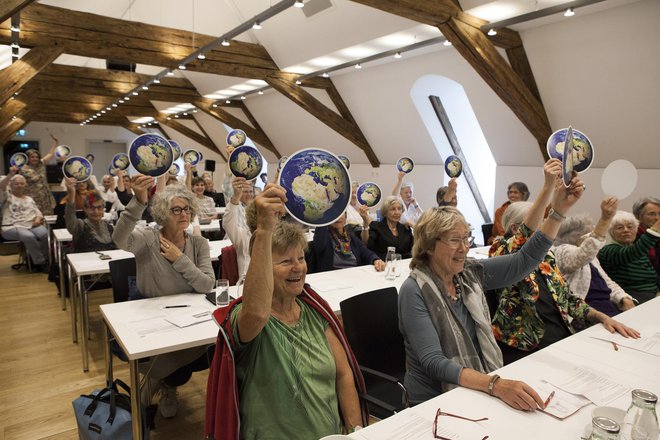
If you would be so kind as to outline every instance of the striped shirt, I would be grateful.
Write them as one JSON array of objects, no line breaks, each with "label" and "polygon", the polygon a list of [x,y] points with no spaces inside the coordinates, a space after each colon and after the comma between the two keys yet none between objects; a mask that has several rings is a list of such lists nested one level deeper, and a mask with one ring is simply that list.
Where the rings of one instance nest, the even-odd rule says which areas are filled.
[{"label": "striped shirt", "polygon": [[598,254],[598,258],[603,268],[609,276],[627,292],[647,292],[654,293],[658,291],[658,284],[657,275],[648,257],[648,252],[657,242],[659,238],[646,231],[633,245],[625,246],[616,242],[609,244],[603,247]]}]

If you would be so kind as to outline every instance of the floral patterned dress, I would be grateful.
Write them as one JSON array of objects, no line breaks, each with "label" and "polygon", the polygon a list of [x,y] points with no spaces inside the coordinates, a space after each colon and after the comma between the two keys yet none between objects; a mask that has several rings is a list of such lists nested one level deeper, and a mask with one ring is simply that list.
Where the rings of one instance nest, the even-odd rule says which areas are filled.
[{"label": "floral patterned dress", "polygon": [[[571,293],[567,283],[556,265],[554,254],[550,250],[537,269],[522,280],[511,286],[504,288],[500,293],[498,306],[492,321],[493,332],[497,340],[511,347],[526,351],[532,351],[536,349],[544,335],[545,328],[543,319],[538,313],[536,305],[539,298],[539,284],[544,282],[551,295],[553,304],[568,329],[574,331],[571,323],[574,318],[585,325],[587,313],[592,309],[579,297]],[[503,238],[495,241],[490,251],[490,256],[507,255],[518,251],[533,233],[524,223],[517,234],[507,239]]]},{"label": "floral patterned dress", "polygon": [[46,168],[41,160],[35,168],[27,164],[20,169],[20,173],[26,180],[26,186],[24,190],[25,194],[33,198],[39,209],[43,215],[52,215],[55,204],[56,206],[55,200],[49,188],[46,175]]}]

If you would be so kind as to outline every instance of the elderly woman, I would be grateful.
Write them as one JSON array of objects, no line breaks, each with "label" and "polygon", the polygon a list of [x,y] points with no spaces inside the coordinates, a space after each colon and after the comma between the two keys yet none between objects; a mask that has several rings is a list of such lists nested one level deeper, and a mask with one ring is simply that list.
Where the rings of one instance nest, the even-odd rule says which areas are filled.
[{"label": "elderly woman", "polygon": [[314,232],[313,245],[317,272],[372,264],[377,271],[382,271],[386,264],[356,236],[348,231],[346,223],[347,215],[346,211],[337,221],[326,227],[317,227]]},{"label": "elderly woman", "polygon": [[[521,359],[532,352],[550,345],[574,333],[573,320],[586,327],[587,323],[601,322],[609,331],[616,331],[627,337],[638,337],[639,333],[591,307],[581,298],[570,291],[566,282],[558,268],[553,253],[548,251],[541,263],[523,279],[499,291],[499,303],[493,318],[493,331],[503,353],[505,364]],[[519,252],[531,235],[535,225],[523,220],[530,208],[530,202],[517,202],[508,207],[503,217],[504,228],[507,232],[503,238],[496,240],[490,250],[490,254],[495,256],[513,254]],[[560,193],[564,190],[560,178],[561,163],[556,159],[551,159],[546,165],[546,181],[537,201],[542,200],[545,207],[555,185],[560,186],[556,191]],[[565,210],[560,210],[553,204],[548,217],[559,222],[565,220]],[[578,188],[572,182],[569,189],[581,192],[585,187],[578,181]]]},{"label": "elderly woman", "polygon": [[[360,406],[356,386],[362,388],[363,382],[340,325],[331,308],[305,284],[306,264],[304,255],[307,242],[304,230],[294,223],[278,220],[284,213],[285,191],[277,185],[269,184],[255,200],[256,214],[256,228],[252,235],[251,260],[243,290],[243,297],[229,307],[217,310],[214,315],[221,328],[207,392],[206,436],[219,440],[240,438],[246,440],[273,438],[292,440],[318,439],[327,435],[351,431],[367,422],[366,410]],[[248,223],[252,224],[249,208]]]},{"label": "elderly woman", "polygon": [[67,189],[68,201],[65,207],[65,224],[67,229],[72,235],[74,252],[87,252],[117,249],[112,239],[113,227],[107,221],[103,220],[105,205],[105,200],[99,191],[89,194],[84,198],[83,209],[86,217],[84,220],[77,218],[74,203],[76,199],[76,191],[77,183],[74,178],[66,178],[65,181]]},{"label": "elderly woman", "polygon": [[[93,182],[89,179],[85,181],[75,183],[75,190],[72,196],[69,195],[68,190],[68,184],[65,178],[63,182],[65,187],[67,188],[67,194],[60,201],[60,205],[66,205],[73,202],[73,206],[74,210],[82,210],[84,207],[86,198],[97,193],[97,190]],[[69,200],[72,197],[74,197],[73,201]]]},{"label": "elderly woman", "polygon": [[512,182],[507,189],[507,201],[498,208],[495,212],[492,232],[487,241],[488,246],[492,244],[496,237],[504,235],[505,231],[502,224],[502,216],[511,203],[528,200],[530,193],[526,184],[522,182]]},{"label": "elderly woman", "polygon": [[[26,252],[38,270],[45,270],[47,261],[48,249],[47,237],[48,233],[44,223],[44,217],[33,199],[25,194],[26,180],[22,175],[17,175],[18,169],[15,167],[10,167],[9,174],[0,181],[0,206],[2,206],[2,237],[7,240],[20,240],[25,246]],[[11,192],[6,191],[11,181]]]},{"label": "elderly woman", "polygon": [[[560,224],[555,216],[545,221],[538,232],[534,233],[520,253],[483,260],[468,259],[467,254],[472,242],[469,226],[461,213],[453,207],[436,207],[424,213],[415,228],[415,242],[410,276],[402,285],[399,296],[399,326],[404,338],[408,363],[408,368],[404,381],[412,403],[418,404],[457,386],[483,391],[501,399],[513,408],[529,411],[544,407],[544,402],[534,390],[523,382],[502,379],[497,375],[486,374],[503,366],[502,354],[495,340],[491,327],[491,322],[484,291],[499,288],[521,279],[541,261],[550,247]],[[565,214],[582,193],[582,184],[576,178],[571,188],[556,192],[553,202],[554,209]],[[524,222],[534,228],[540,223],[546,199],[537,200]],[[546,180],[550,171],[557,171],[556,162],[551,167],[546,163]]]},{"label": "elderly woman", "polygon": [[572,293],[583,299],[588,305],[609,316],[615,316],[621,310],[625,311],[635,306],[633,298],[629,295],[604,272],[596,257],[599,251],[605,244],[605,239],[611,220],[617,210],[618,200],[613,197],[605,197],[601,203],[601,216],[594,228],[591,218],[587,215],[569,217],[562,223],[553,249],[558,267],[568,283]]},{"label": "elderly woman", "polygon": [[[151,209],[153,217],[160,228],[135,229],[136,222],[140,220],[148,202],[148,189],[153,185],[153,177],[138,175],[132,185],[134,196],[117,222],[112,238],[121,249],[131,252],[135,255],[137,270],[137,288],[142,297],[154,297],[186,293],[205,293],[213,290],[215,277],[211,264],[209,246],[205,238],[187,235],[186,230],[197,210],[196,197],[182,185],[170,185],[153,197]],[[153,389],[162,386],[159,408],[162,415],[167,418],[176,416],[178,405],[176,387],[185,384],[193,372],[208,366],[206,347],[197,347],[155,357],[152,361],[141,365],[148,374]],[[143,402],[146,406],[151,400],[151,395],[143,396]]]},{"label": "elderly woman", "polygon": [[401,216],[399,220],[402,224],[413,227],[420,217],[423,211],[413,195],[414,189],[412,182],[403,182],[403,179],[406,174],[405,172],[399,172],[397,176],[397,181],[392,192],[392,196],[399,196],[401,201],[403,202],[402,208],[403,208]]},{"label": "elderly woman", "polygon": [[47,155],[42,158],[38,149],[30,149],[25,152],[28,157],[28,162],[20,169],[20,173],[25,179],[27,184],[25,190],[26,195],[32,197],[43,215],[52,215],[56,204],[47,180],[45,163],[52,158],[58,143],[57,139],[54,139],[54,143]]},{"label": "elderly woman", "polygon": [[[637,233],[637,240],[646,232],[646,230],[650,227],[660,218],[660,200],[653,197],[644,197],[633,205],[633,213],[639,222]],[[649,250],[648,257],[656,271],[657,274],[660,278],[660,241],[658,241],[655,246]]]},{"label": "elderly woman", "polygon": [[649,250],[656,245],[660,237],[660,217],[635,241],[638,226],[637,219],[630,213],[618,210],[613,219],[609,232],[613,241],[602,248],[598,254],[598,258],[603,268],[611,278],[640,303],[642,303],[654,298],[660,290],[657,274],[648,257]]},{"label": "elderly woman", "polygon": [[394,247],[396,253],[401,254],[403,259],[410,258],[413,245],[413,235],[410,226],[402,224],[400,221],[404,209],[404,205],[401,199],[395,196],[389,196],[382,202],[380,211],[381,215],[381,221],[371,221],[368,216],[363,215],[364,222],[362,236],[363,241],[367,237],[366,243],[368,248],[375,252],[380,259],[384,260],[387,253],[387,247]]},{"label": "elderly woman", "polygon": [[211,197],[204,195],[205,189],[205,184],[202,177],[192,177],[191,188],[197,199],[197,203],[199,207],[199,214],[198,214],[200,221],[205,222],[217,218],[217,214],[215,210],[215,202]]},{"label": "elderly woman", "polygon": [[232,190],[232,194],[222,219],[222,226],[236,250],[238,271],[239,279],[244,278],[250,261],[249,245],[251,234],[246,221],[245,210],[245,206],[251,202],[254,198],[254,186],[243,177],[233,177],[231,180]]},{"label": "elderly woman", "polygon": [[436,197],[437,205],[441,207],[444,206],[450,206],[457,207],[457,181],[455,176],[448,181],[448,186],[444,186],[439,188],[436,193]]}]

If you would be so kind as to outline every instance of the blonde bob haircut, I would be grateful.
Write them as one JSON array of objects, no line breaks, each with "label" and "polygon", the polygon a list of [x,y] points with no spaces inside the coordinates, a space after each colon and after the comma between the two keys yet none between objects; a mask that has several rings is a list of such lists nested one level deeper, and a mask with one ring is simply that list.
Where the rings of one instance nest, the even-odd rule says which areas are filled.
[{"label": "blonde bob haircut", "polygon": [[397,196],[388,196],[383,200],[380,210],[381,218],[387,218],[388,214],[394,203],[398,203],[401,207],[402,211],[404,210],[404,204],[401,198]]},{"label": "blonde bob haircut", "polygon": [[460,211],[454,207],[450,206],[443,206],[428,209],[424,212],[416,224],[414,230],[414,242],[412,252],[412,259],[410,265],[411,269],[422,266],[427,266],[429,261],[429,256],[428,251],[434,249],[438,238],[458,225],[464,225],[469,231],[469,225]]}]

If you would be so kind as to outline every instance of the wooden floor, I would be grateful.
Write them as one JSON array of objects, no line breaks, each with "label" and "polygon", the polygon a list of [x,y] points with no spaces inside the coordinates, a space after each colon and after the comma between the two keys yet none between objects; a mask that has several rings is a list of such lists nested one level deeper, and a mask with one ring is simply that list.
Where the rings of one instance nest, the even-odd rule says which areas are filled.
[{"label": "wooden floor", "polygon": [[[61,311],[61,302],[54,284],[47,281],[47,275],[12,270],[11,265],[17,262],[16,256],[0,256],[0,440],[78,439],[76,424],[71,402],[80,395],[104,386],[104,360],[102,346],[102,324],[98,305],[111,301],[111,290],[93,291],[90,296],[90,367],[88,373],[83,373],[80,346],[72,342],[70,316],[70,310]],[[195,373],[189,383],[179,389],[180,411],[175,418],[166,420],[157,415],[156,428],[151,434],[151,439],[202,439],[207,372]],[[114,358],[115,376],[129,383],[127,364]]]}]

